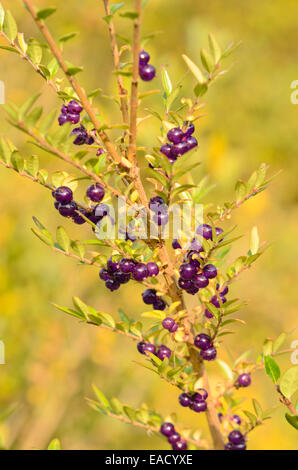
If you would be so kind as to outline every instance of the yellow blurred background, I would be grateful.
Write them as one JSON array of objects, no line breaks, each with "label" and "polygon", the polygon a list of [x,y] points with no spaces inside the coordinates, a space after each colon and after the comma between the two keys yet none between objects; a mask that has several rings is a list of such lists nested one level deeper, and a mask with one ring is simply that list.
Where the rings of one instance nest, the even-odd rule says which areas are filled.
[{"label": "yellow blurred background", "polygon": [[[295,0],[276,2],[270,0],[241,2],[235,0],[200,2],[192,0],[150,0],[144,14],[143,35],[160,30],[156,38],[145,45],[159,72],[161,65],[166,65],[173,82],[179,82],[186,70],[181,55],[185,53],[199,63],[199,48],[207,46],[207,35],[211,30],[223,46],[232,41],[243,40],[243,45],[229,60],[232,69],[212,87],[206,96],[206,118],[199,121],[200,149],[197,157],[203,162],[195,178],[201,178],[206,172],[217,188],[205,199],[216,204],[232,199],[236,178],[246,178],[263,161],[269,164],[271,173],[283,170],[269,189],[234,213],[232,223],[238,224],[237,233],[248,234],[253,225],[257,225],[262,240],[273,241],[273,245],[249,272],[244,273],[232,290],[233,295],[250,301],[240,315],[247,323],[236,335],[225,338],[226,349],[235,357],[252,346],[256,355],[266,337],[276,338],[282,331],[291,332],[297,325],[298,192],[297,188],[298,106],[291,103],[291,82],[298,79],[297,57],[298,37],[297,22],[298,6]],[[14,414],[0,422],[0,435],[4,446],[20,449],[44,448],[53,437],[60,438],[64,449],[142,449],[167,448],[167,444],[156,436],[150,438],[142,431],[97,414],[86,405],[85,397],[92,397],[91,382],[95,383],[108,396],[117,396],[120,400],[136,406],[144,402],[164,415],[176,410],[180,421],[207,431],[204,418],[177,406],[177,391],[135,364],[136,350],[129,340],[83,324],[57,311],[50,302],[70,307],[72,295],[76,294],[89,304],[114,314],[120,306],[128,315],[136,318],[142,310],[141,289],[129,285],[113,295],[105,291],[95,268],[76,265],[75,261],[54,254],[31,233],[33,214],[53,232],[62,221],[54,208],[49,192],[0,167],[0,208],[1,218],[0,241],[0,338],[6,346],[6,364],[0,366],[0,414],[15,403]],[[47,21],[55,37],[78,30],[80,35],[65,46],[65,54],[72,63],[85,66],[85,71],[78,76],[87,91],[101,86],[106,94],[115,92],[115,86],[106,25],[102,20],[103,8],[100,0],[66,0],[56,3],[59,11]],[[41,101],[47,110],[60,107],[59,101],[34,72],[14,54],[0,51],[0,79],[6,83],[6,99],[21,104],[31,94],[43,90]],[[297,432],[285,422],[283,409],[279,406],[271,420],[250,435],[249,449],[297,449]],[[269,379],[260,371],[253,378],[253,387],[238,394],[257,398],[264,408],[278,405],[278,398]],[[11,9],[26,37],[39,37],[36,28],[19,0],[2,0],[3,6]],[[3,110],[0,114],[1,134],[6,135],[27,155],[32,151],[24,136],[8,125]],[[158,123],[152,119],[140,130],[140,141],[147,146],[157,145]],[[106,119],[119,120],[118,109],[108,100],[98,97],[96,104]],[[250,238],[246,235],[233,247],[233,259],[247,251]],[[131,36],[131,22],[126,19],[118,19],[119,34]],[[86,236],[87,227],[73,227],[71,222],[62,220],[69,233]],[[53,170],[62,165],[43,153],[42,165]],[[161,88],[160,72],[154,83],[141,85],[144,90]],[[159,97],[147,99],[148,108],[159,107]],[[287,356],[279,360],[282,370],[292,366]],[[218,371],[217,366],[212,364],[209,370],[215,381]],[[50,4],[43,0],[35,0],[36,6],[45,7]],[[288,340],[286,346],[298,337],[297,330]],[[193,82],[189,76],[185,83],[189,91]],[[228,357],[223,346],[222,357]],[[132,1],[126,1],[129,10]]]}]

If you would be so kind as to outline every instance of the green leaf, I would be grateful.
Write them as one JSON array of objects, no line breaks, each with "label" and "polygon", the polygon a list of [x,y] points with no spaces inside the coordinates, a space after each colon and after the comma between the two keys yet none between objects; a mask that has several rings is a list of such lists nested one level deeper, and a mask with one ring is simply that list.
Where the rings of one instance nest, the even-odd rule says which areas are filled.
[{"label": "green leaf", "polygon": [[295,428],[297,431],[298,429],[298,415],[291,415],[287,413],[286,412],[285,417],[289,424]]},{"label": "green leaf", "polygon": [[112,316],[104,312],[100,311],[101,312],[97,312],[98,316],[107,324],[112,328],[115,328],[115,322]]},{"label": "green leaf", "polygon": [[49,7],[42,9],[38,9],[37,12],[37,16],[39,20],[43,20],[47,18],[53,14],[58,9],[55,7]]},{"label": "green leaf", "polygon": [[85,320],[85,316],[81,313],[76,311],[76,310],[69,308],[61,306],[57,304],[53,303],[54,306],[58,309],[70,315],[80,319],[83,320]]},{"label": "green leaf", "polygon": [[49,114],[44,117],[38,129],[39,133],[44,136],[44,135],[48,133],[51,127],[55,120],[57,112],[55,111],[57,110],[52,110]]},{"label": "green leaf", "polygon": [[252,413],[246,410],[242,410],[249,419],[252,425],[255,426],[257,422],[257,417]]},{"label": "green leaf", "polygon": [[72,300],[75,307],[79,309],[79,311],[83,314],[85,318],[89,321],[89,317],[90,311],[88,306],[79,298],[75,296]]},{"label": "green leaf", "polygon": [[257,400],[255,399],[252,400],[254,408],[254,409],[258,418],[261,419],[262,419],[263,413],[262,407],[261,406]]},{"label": "green leaf", "polygon": [[110,9],[111,15],[114,15],[121,7],[125,5],[125,2],[120,2],[122,3],[110,4]]},{"label": "green leaf", "polygon": [[11,159],[11,163],[15,169],[19,172],[22,172],[24,168],[24,160],[18,151],[14,151],[12,154]]},{"label": "green leaf", "polygon": [[39,120],[42,114],[43,110],[42,106],[37,106],[39,107],[34,108],[28,116],[25,121],[28,127],[30,128],[35,127],[35,126]]},{"label": "green leaf", "polygon": [[8,11],[6,11],[4,20],[3,29],[8,38],[9,38],[13,43],[16,38],[18,30],[16,22],[9,9]]},{"label": "green leaf", "polygon": [[76,75],[78,73],[83,71],[83,67],[80,67],[72,65],[70,62],[67,62],[67,64],[68,68],[67,73],[72,76]]},{"label": "green leaf", "polygon": [[166,356],[166,358],[164,358],[161,364],[158,368],[159,375],[160,373],[161,375],[165,373],[169,365],[169,360]]},{"label": "green leaf", "polygon": [[0,30],[2,30],[4,22],[5,14],[5,12],[3,7],[1,3],[0,4]]},{"label": "green leaf", "polygon": [[290,398],[298,389],[298,366],[293,366],[285,372],[281,378],[280,383],[280,389],[282,393],[286,398]]},{"label": "green leaf", "polygon": [[125,12],[121,14],[118,15],[121,16],[121,17],[133,20],[137,19],[139,15],[137,11],[129,11]]},{"label": "green leaf", "polygon": [[237,181],[235,188],[236,196],[236,202],[239,203],[245,196],[247,192],[246,184],[242,181],[241,180]]},{"label": "green leaf", "polygon": [[40,64],[42,59],[42,49],[39,43],[35,40],[30,40],[29,44],[28,42],[28,47],[27,54],[31,60],[34,64]]},{"label": "green leaf", "polygon": [[256,226],[254,226],[251,232],[250,245],[250,250],[253,255],[257,253],[259,248],[259,239],[258,230]]},{"label": "green leaf", "polygon": [[182,55],[182,56],[188,67],[193,74],[197,80],[201,85],[205,83],[206,82],[205,78],[203,74],[197,65],[189,59],[186,55]]},{"label": "green leaf", "polygon": [[269,356],[265,356],[264,358],[265,370],[267,375],[272,379],[274,383],[278,383],[277,382],[280,377],[280,369],[277,363]]},{"label": "green leaf", "polygon": [[106,408],[110,408],[110,404],[108,400],[105,396],[101,390],[100,390],[93,384],[92,388],[93,388],[94,391],[97,398],[102,405]]},{"label": "green leaf", "polygon": [[121,415],[123,412],[123,406],[120,401],[116,398],[115,397],[110,399],[110,404],[113,411],[116,415]]},{"label": "green leaf", "polygon": [[32,156],[25,160],[25,166],[27,170],[30,174],[36,178],[39,170],[39,160],[37,156]]},{"label": "green leaf", "polygon": [[199,83],[195,86],[194,91],[194,92],[197,98],[198,97],[202,96],[208,91],[208,87],[207,83]]},{"label": "green leaf", "polygon": [[171,81],[168,73],[166,69],[163,66],[162,71],[162,79],[163,87],[167,97],[169,97],[171,94],[173,89]]},{"label": "green leaf", "polygon": [[41,93],[38,93],[28,98],[22,105],[19,109],[20,117],[22,118],[27,115],[27,114],[38,99],[40,97]]},{"label": "green leaf", "polygon": [[123,410],[127,417],[133,422],[134,422],[136,418],[136,414],[135,410],[131,407],[126,405],[126,406],[123,407]]},{"label": "green leaf", "polygon": [[51,237],[46,234],[45,233],[34,228],[31,228],[32,232],[42,241],[47,245],[49,246],[53,246],[54,244],[54,243]]},{"label": "green leaf", "polygon": [[0,46],[0,49],[6,50],[12,52],[19,54],[19,53],[15,48],[8,46]]},{"label": "green leaf", "polygon": [[215,63],[216,65],[219,61],[221,57],[221,49],[217,41],[212,33],[209,33],[208,38],[210,51],[213,57]]},{"label": "green leaf", "polygon": [[70,244],[70,240],[64,228],[65,227],[60,226],[57,228],[56,237],[57,241],[60,246],[64,251],[69,252]]},{"label": "green leaf", "polygon": [[205,49],[201,49],[200,54],[202,63],[205,69],[210,73],[214,71],[215,65],[213,58]]},{"label": "green leaf", "polygon": [[216,361],[219,366],[227,378],[231,380],[233,379],[233,374],[232,370],[228,364],[222,360],[221,359],[217,359]]},{"label": "green leaf", "polygon": [[57,439],[53,439],[50,443],[47,449],[48,450],[61,450],[61,445],[59,439],[55,438]]},{"label": "green leaf", "polygon": [[284,343],[288,335],[286,334],[288,333],[282,332],[279,337],[274,341],[273,346],[273,351],[275,352],[279,350]]}]

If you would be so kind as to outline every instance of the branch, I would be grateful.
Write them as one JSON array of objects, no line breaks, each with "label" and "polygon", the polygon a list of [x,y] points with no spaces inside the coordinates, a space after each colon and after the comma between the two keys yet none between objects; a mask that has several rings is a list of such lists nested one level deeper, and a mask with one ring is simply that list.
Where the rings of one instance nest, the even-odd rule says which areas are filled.
[{"label": "branch", "polygon": [[296,410],[294,405],[291,400],[284,396],[279,386],[280,385],[276,385],[276,389],[279,394],[281,395],[280,402],[286,406],[288,408],[292,415],[298,415],[298,413]]},{"label": "branch", "polygon": [[50,32],[44,23],[38,18],[37,13],[30,0],[23,0],[23,2],[29,11],[32,17],[48,44],[53,54],[57,60],[66,77],[79,98],[83,107],[87,113],[104,145],[113,159],[117,164],[121,164],[121,156],[114,145],[110,140],[104,131],[100,130],[101,125],[89,101],[85,92],[78,83],[75,77],[69,73],[69,70],[67,64],[64,59],[61,51]]}]

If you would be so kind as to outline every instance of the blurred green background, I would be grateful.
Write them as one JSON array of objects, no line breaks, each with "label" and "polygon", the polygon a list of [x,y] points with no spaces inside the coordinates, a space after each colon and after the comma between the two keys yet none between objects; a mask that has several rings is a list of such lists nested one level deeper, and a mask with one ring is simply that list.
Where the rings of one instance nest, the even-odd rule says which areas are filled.
[{"label": "blurred green background", "polygon": [[[218,186],[207,198],[217,204],[233,198],[233,188],[237,177],[246,178],[263,160],[270,165],[272,173],[283,170],[269,189],[233,214],[233,222],[239,225],[238,232],[248,234],[253,225],[257,225],[262,239],[275,242],[254,268],[244,274],[232,290],[233,295],[249,300],[249,305],[240,313],[248,325],[240,328],[238,335],[226,338],[226,348],[235,357],[252,346],[256,355],[266,337],[274,338],[282,331],[290,331],[297,326],[298,191],[297,187],[298,109],[290,100],[292,80],[298,79],[297,58],[298,31],[297,26],[298,5],[295,0],[276,2],[270,0],[242,2],[236,1],[150,0],[144,14],[143,34],[160,31],[159,35],[146,45],[158,70],[165,64],[173,81],[178,81],[186,71],[181,55],[185,53],[198,63],[200,47],[207,47],[207,35],[211,30],[223,46],[234,40],[243,40],[243,46],[230,58],[231,70],[211,88],[206,97],[206,118],[199,121],[200,150],[198,155],[202,162],[197,178],[207,173]],[[17,408],[10,418],[0,423],[0,434],[6,446],[19,449],[44,448],[52,437],[60,437],[64,449],[142,449],[167,448],[166,443],[157,437],[148,438],[144,432],[99,415],[87,406],[85,397],[92,397],[91,382],[95,383],[109,396],[115,396],[136,406],[144,402],[166,414],[176,410],[181,421],[206,430],[205,418],[177,407],[177,392],[132,362],[136,358],[135,345],[124,339],[92,327],[83,325],[55,310],[51,302],[69,306],[74,293],[89,303],[112,313],[121,306],[131,317],[141,312],[140,289],[128,286],[115,295],[108,293],[99,282],[96,269],[76,265],[74,261],[54,254],[31,233],[33,214],[53,231],[61,222],[47,191],[0,167],[1,198],[0,264],[0,338],[6,345],[6,365],[0,365],[0,412],[16,402]],[[57,3],[59,10],[47,23],[56,37],[77,30],[81,34],[66,46],[65,53],[70,61],[86,68],[78,78],[88,91],[101,86],[107,94],[116,91],[106,25],[102,20],[103,8],[100,0],[65,0]],[[29,95],[43,90],[41,101],[48,110],[59,106],[58,100],[29,66],[13,54],[0,51],[1,79],[6,83],[6,99],[21,104]],[[297,432],[284,421],[284,409],[278,408],[272,420],[250,435],[249,449],[297,449]],[[268,378],[260,371],[253,378],[253,386],[240,395],[257,398],[264,407],[278,406],[278,399]],[[11,9],[26,37],[40,36],[20,0],[2,0],[4,7]],[[28,155],[31,150],[25,138],[7,124],[4,113],[0,112],[1,133],[8,136]],[[140,141],[147,146],[157,145],[158,123],[150,119],[140,131]],[[117,108],[104,98],[98,98],[96,103],[104,117],[112,116],[113,123],[120,119]],[[249,241],[247,234],[233,249],[233,258],[246,252]],[[119,18],[119,33],[131,36],[131,21]],[[69,232],[85,235],[86,228],[73,228],[70,222],[63,221]],[[52,169],[57,168],[57,162],[43,154],[42,164]],[[141,85],[144,90],[161,88],[160,73],[154,83]],[[278,361],[284,370],[292,365],[288,356]],[[217,365],[211,364],[210,373],[215,382],[218,371]],[[150,107],[159,107],[158,97],[145,102]],[[45,0],[35,0],[36,7],[50,6]],[[298,337],[297,331],[288,340],[287,346]],[[192,81],[189,76],[185,83],[189,92]],[[133,7],[127,0],[128,10]]]}]

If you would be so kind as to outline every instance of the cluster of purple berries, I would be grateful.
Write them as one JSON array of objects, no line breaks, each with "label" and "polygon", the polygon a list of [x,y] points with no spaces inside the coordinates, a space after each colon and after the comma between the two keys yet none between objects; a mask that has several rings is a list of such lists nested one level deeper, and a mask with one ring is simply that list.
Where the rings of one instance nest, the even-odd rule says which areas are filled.
[{"label": "cluster of purple berries", "polygon": [[192,257],[199,252],[191,250],[187,255],[187,262],[183,263],[179,268],[180,276],[178,283],[180,287],[188,293],[193,295],[197,293],[201,289],[207,287],[209,284],[209,280],[215,278],[217,275],[217,269],[214,265],[210,264],[205,265],[202,269],[199,260]]},{"label": "cluster of purple berries", "polygon": [[207,404],[206,399],[208,398],[208,394],[206,390],[202,388],[193,394],[187,393],[181,393],[179,396],[179,403],[184,407],[188,407],[192,410],[198,413],[207,411]]},{"label": "cluster of purple berries", "polygon": [[83,107],[75,100],[73,100],[68,103],[68,105],[63,105],[61,109],[61,113],[58,118],[59,125],[61,126],[67,122],[69,122],[73,124],[77,124],[80,120],[80,114],[83,110]]},{"label": "cluster of purple berries", "polygon": [[169,220],[168,207],[165,203],[162,197],[158,196],[155,196],[150,199],[149,204],[149,209],[154,213],[153,217],[153,221],[159,226],[162,226],[167,224]]},{"label": "cluster of purple berries", "polygon": [[211,361],[212,360],[216,359],[217,353],[217,352],[209,335],[203,333],[196,335],[194,343],[197,348],[200,349],[200,354],[203,360]]},{"label": "cluster of purple berries", "polygon": [[172,446],[173,451],[174,450],[187,450],[187,442],[181,438],[181,436],[178,432],[177,433],[173,424],[168,422],[163,422],[160,429],[161,434],[167,437],[168,441]]},{"label": "cluster of purple berries", "polygon": [[151,81],[156,75],[156,70],[154,66],[150,64],[149,63],[150,59],[150,55],[146,51],[142,50],[139,54],[139,74],[142,80],[145,81]]},{"label": "cluster of purple berries", "polygon": [[117,262],[113,262],[112,258],[109,258],[106,269],[102,268],[99,274],[100,278],[104,281],[107,288],[112,291],[119,289],[120,285],[129,282],[129,280],[133,278],[137,281],[142,281],[146,278],[155,276],[159,274],[159,269],[156,263],[152,262],[146,264],[142,263],[139,263],[132,259],[124,258]]},{"label": "cluster of purple berries", "polygon": [[172,164],[176,161],[178,157],[183,155],[189,151],[197,147],[198,143],[196,139],[192,134],[193,134],[195,130],[195,125],[191,122],[185,122],[183,128],[178,127],[170,129],[167,134],[167,137],[170,142],[165,144],[160,147],[160,151],[167,157]]},{"label": "cluster of purple berries", "polygon": [[228,438],[228,442],[225,446],[226,451],[227,450],[246,450],[246,444],[245,439],[242,433],[238,430],[234,430],[229,433]]},{"label": "cluster of purple berries", "polygon": [[251,378],[250,374],[246,373],[243,373],[239,375],[237,381],[237,387],[247,387],[251,385]]},{"label": "cluster of purple berries", "polygon": [[[226,303],[227,300],[225,296],[228,294],[229,290],[228,286],[221,290],[219,285],[217,282],[216,289],[219,293],[212,296],[212,297],[210,301],[216,308],[220,308],[221,304],[220,306],[221,302],[222,304]],[[204,312],[205,316],[209,319],[213,318],[213,314],[206,308]]]},{"label": "cluster of purple berries", "polygon": [[165,310],[166,306],[166,304],[162,298],[157,295],[157,291],[154,289],[146,289],[142,294],[142,298],[144,303],[148,305],[153,305],[154,309],[157,310]]},{"label": "cluster of purple berries", "polygon": [[166,317],[162,322],[162,326],[171,333],[173,333],[177,331],[178,327],[178,325],[174,319],[170,317]]},{"label": "cluster of purple berries", "polygon": [[[92,145],[94,142],[94,138],[90,135],[88,133],[85,127],[81,124],[80,127],[77,127],[73,129],[70,135],[75,136],[74,145],[78,145],[79,146],[84,144],[88,145]],[[100,149],[98,150],[102,150],[104,149]],[[102,151],[100,154],[103,153]]]},{"label": "cluster of purple berries", "polygon": [[155,345],[151,343],[147,343],[143,341],[142,341],[137,344],[137,348],[140,353],[144,355],[149,352],[150,353],[157,356],[160,360],[164,360],[166,358],[170,358],[172,352],[167,346],[163,345],[162,345],[157,349]]}]

